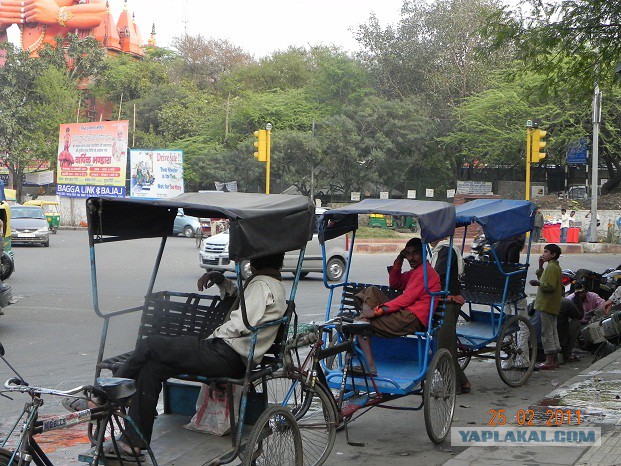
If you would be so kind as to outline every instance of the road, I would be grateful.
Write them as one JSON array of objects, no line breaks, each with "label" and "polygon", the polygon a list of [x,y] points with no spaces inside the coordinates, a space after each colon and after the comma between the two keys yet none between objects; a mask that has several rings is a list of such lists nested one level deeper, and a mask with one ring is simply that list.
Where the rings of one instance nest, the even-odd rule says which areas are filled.
[{"label": "road", "polygon": [[[0,339],[6,350],[6,357],[30,384],[65,389],[92,381],[103,321],[93,313],[87,236],[85,231],[62,230],[50,240],[50,247],[15,247],[16,271],[8,281],[19,301],[5,309],[5,315],[0,316]],[[329,464],[377,464],[392,465],[411,464],[413,458],[431,464],[440,464],[461,451],[447,444],[436,446],[427,439],[422,412],[396,411],[375,409],[350,425],[351,440],[367,442],[365,447],[347,446],[343,433],[339,434]],[[535,373],[525,387],[514,389],[505,386],[498,377],[493,362],[474,360],[466,370],[474,387],[471,394],[459,396],[454,425],[487,424],[490,410],[501,407],[514,412],[542,398],[555,387],[589,365],[584,357],[582,362],[555,371]],[[159,240],[146,240],[107,244],[96,247],[101,308],[103,311],[139,305],[146,291]],[[198,265],[198,254],[193,239],[169,238],[156,289],[195,291],[197,277],[203,272]],[[320,321],[324,318],[327,293],[319,274],[310,274],[300,285],[296,302],[301,322]],[[351,279],[373,283],[386,283],[385,266],[392,262],[393,255],[359,255],[354,258]],[[574,269],[587,268],[598,271],[621,264],[621,255],[582,254],[561,256],[561,267]],[[133,347],[137,326],[137,316],[123,319],[110,327],[108,346],[116,353]],[[22,410],[24,399],[16,398],[14,402],[0,397],[0,430]],[[51,399],[43,408],[44,413],[60,412],[62,408],[57,400]],[[395,404],[415,405],[421,400],[417,397],[408,397]],[[9,368],[0,364],[0,381],[10,377]],[[291,274],[286,274],[286,286],[292,285]],[[526,293],[535,293],[529,285]],[[65,457],[62,464],[70,464]]]}]

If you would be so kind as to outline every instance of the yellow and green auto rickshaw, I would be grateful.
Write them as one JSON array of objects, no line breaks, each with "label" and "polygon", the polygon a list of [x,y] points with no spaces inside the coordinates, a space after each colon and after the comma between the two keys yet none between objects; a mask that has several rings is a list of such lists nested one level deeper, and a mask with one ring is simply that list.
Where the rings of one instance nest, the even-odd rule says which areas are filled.
[{"label": "yellow and green auto rickshaw", "polygon": [[32,205],[41,207],[44,212],[49,225],[50,230],[55,235],[60,224],[60,213],[59,206],[58,202],[53,201],[41,200],[36,199],[24,202],[24,205]]},{"label": "yellow and green auto rickshaw", "polygon": [[2,222],[2,235],[0,238],[3,244],[2,250],[0,253],[0,280],[5,280],[10,277],[14,270],[14,263],[12,247],[10,221],[10,207],[8,203],[4,201],[0,201],[0,219]]}]

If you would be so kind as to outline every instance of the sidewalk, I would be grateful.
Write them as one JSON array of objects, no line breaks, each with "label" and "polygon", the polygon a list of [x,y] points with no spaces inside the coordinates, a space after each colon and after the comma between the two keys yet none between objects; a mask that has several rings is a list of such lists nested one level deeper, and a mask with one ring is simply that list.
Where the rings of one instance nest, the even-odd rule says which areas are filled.
[{"label": "sidewalk", "polygon": [[528,407],[538,413],[542,413],[542,417],[535,415],[536,422],[541,425],[545,420],[544,412],[549,409],[575,412],[578,408],[583,414],[582,427],[601,427],[601,446],[585,447],[564,446],[560,447],[528,447],[520,446],[498,447],[471,447],[444,464],[449,466],[528,464],[551,465],[617,465],[621,463],[621,351],[617,351],[597,362],[554,390],[536,404]]},{"label": "sidewalk", "polygon": [[[393,239],[385,238],[362,238],[355,241],[355,251],[361,253],[397,253],[403,249],[409,238],[397,238]],[[605,243],[588,243],[559,243],[562,249],[564,254],[599,253],[608,254],[621,253],[621,244]],[[546,243],[534,243],[531,248],[531,253],[536,255],[541,254]],[[470,252],[470,245],[471,239],[465,246],[465,253]],[[456,238],[455,241],[460,244]]]}]

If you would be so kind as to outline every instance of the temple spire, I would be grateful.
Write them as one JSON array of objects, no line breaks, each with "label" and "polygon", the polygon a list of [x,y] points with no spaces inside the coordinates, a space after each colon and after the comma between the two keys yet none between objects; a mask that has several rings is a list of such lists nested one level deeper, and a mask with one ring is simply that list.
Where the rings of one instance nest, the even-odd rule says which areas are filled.
[{"label": "temple spire", "polygon": [[155,47],[156,45],[156,40],[155,36],[156,36],[155,24],[153,23],[150,37],[148,41],[148,46]]}]

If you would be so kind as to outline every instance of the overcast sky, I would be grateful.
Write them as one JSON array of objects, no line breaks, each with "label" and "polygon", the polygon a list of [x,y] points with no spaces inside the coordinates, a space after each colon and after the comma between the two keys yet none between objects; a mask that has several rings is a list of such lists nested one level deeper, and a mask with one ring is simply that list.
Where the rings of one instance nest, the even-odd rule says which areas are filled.
[{"label": "overcast sky", "polygon": [[[371,13],[375,13],[382,24],[393,23],[399,19],[402,0],[274,0],[268,1],[232,0],[224,1],[202,0],[128,0],[128,10],[134,13],[145,43],[155,22],[158,46],[168,46],[173,37],[182,35],[187,27],[188,34],[229,40],[246,51],[259,58],[292,45],[303,46],[325,44],[336,44],[349,51],[357,50],[357,43],[353,38],[351,29],[367,21]],[[124,0],[109,0],[112,13],[116,19],[123,9]]]}]

